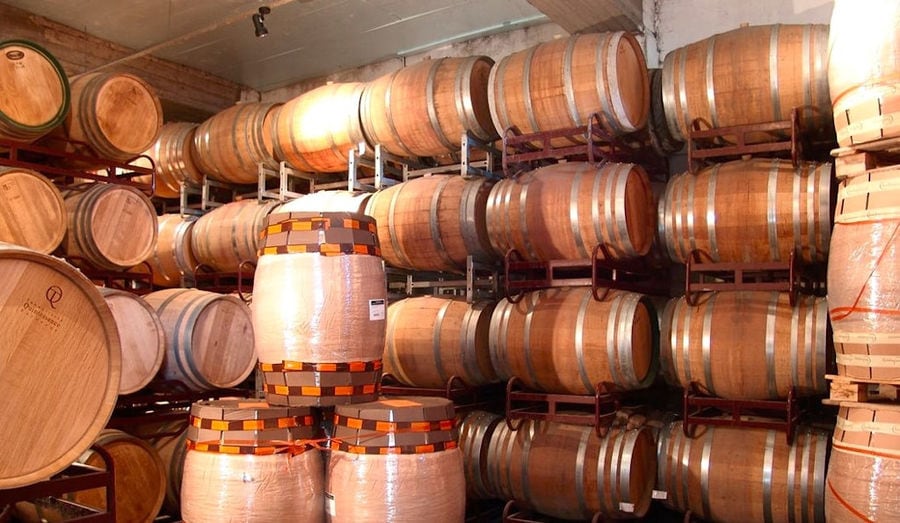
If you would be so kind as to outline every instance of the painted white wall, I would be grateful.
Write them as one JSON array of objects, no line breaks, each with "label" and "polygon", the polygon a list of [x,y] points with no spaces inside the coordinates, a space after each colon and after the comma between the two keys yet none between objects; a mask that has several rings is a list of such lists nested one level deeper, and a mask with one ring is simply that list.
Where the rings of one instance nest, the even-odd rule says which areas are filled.
[{"label": "painted white wall", "polygon": [[671,51],[721,32],[725,32],[738,27],[743,23],[758,25],[781,23],[786,24],[829,23],[834,2],[830,0],[643,0],[644,22],[646,38],[645,50],[648,67],[661,67],[666,54]]}]

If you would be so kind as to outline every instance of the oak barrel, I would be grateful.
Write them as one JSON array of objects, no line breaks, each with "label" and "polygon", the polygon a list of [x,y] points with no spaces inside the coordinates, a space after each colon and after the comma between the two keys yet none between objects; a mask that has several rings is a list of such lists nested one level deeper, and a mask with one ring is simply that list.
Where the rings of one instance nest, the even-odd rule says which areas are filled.
[{"label": "oak barrel", "polygon": [[[0,489],[19,487],[43,480],[67,467],[90,446],[110,417],[117,398],[121,369],[121,350],[116,324],[108,306],[95,286],[77,270],[59,259],[10,244],[0,243],[0,281],[4,281],[4,291],[0,300],[3,319],[0,329],[0,361],[4,362],[0,369],[0,417],[8,421],[0,425],[0,440],[4,444],[0,455]],[[25,431],[23,427],[40,427]]]},{"label": "oak barrel", "polygon": [[603,129],[615,136],[626,134],[645,128],[649,111],[649,78],[641,46],[632,34],[620,32],[584,34],[544,43],[506,56],[491,70],[488,93],[492,119],[496,129],[502,135],[509,127],[515,127],[523,134],[588,125],[591,114],[600,113]]},{"label": "oak barrel", "polygon": [[119,394],[129,394],[141,390],[156,376],[162,366],[166,350],[165,330],[156,312],[143,298],[130,292],[102,287],[98,287],[113,315],[117,324],[122,353],[122,367]]},{"label": "oak barrel", "polygon": [[458,435],[453,404],[445,398],[404,396],[397,396],[372,402],[336,406],[334,414],[334,435],[331,441],[326,478],[326,512],[331,523],[370,521],[430,521],[436,523],[455,523],[465,520],[465,479],[462,454],[458,447]]},{"label": "oak barrel", "polygon": [[843,376],[877,382],[900,383],[900,368],[896,363],[900,350],[900,282],[897,276],[900,272],[900,218],[835,224],[827,275],[829,312],[834,335],[838,373]]},{"label": "oak barrel", "polygon": [[365,192],[356,192],[337,190],[326,190],[303,195],[287,202],[272,212],[345,212],[365,214],[366,206],[373,193]]},{"label": "oak barrel", "polygon": [[655,378],[657,367],[657,324],[652,308],[640,294],[612,291],[605,301],[594,300],[590,287],[568,287],[529,292],[517,304],[504,299],[497,304],[492,315],[489,338],[490,356],[498,377],[503,381],[516,376],[530,389],[554,393],[577,394],[594,394],[599,382],[610,382],[622,389],[636,389],[648,386]]},{"label": "oak barrel", "polygon": [[408,181],[378,192],[369,199],[366,213],[376,219],[378,226],[378,236],[385,262],[395,267],[427,271],[465,272],[468,254],[480,260],[493,260],[485,222],[485,207],[493,182],[486,179],[468,180],[452,175],[432,175]]},{"label": "oak barrel", "polygon": [[32,42],[21,40],[0,40],[0,92],[6,93],[0,100],[0,137],[21,142],[31,142],[48,133],[63,122],[70,110],[70,86],[64,70],[55,58],[44,48]]},{"label": "oak barrel", "polygon": [[277,171],[279,166],[274,157],[273,127],[275,111],[280,104],[268,103],[240,103],[220,112],[201,123],[195,131],[193,144],[197,166],[201,172],[216,180],[240,184],[258,183],[258,166],[261,162],[266,168]]},{"label": "oak barrel", "polygon": [[[663,64],[662,89],[665,111],[670,132],[677,140],[686,141],[694,119],[701,119],[706,126],[714,128],[790,120],[792,109],[799,108],[804,133],[833,139],[827,70],[828,25],[787,25],[777,24],[743,27],[713,36],[667,53]],[[760,132],[747,135],[748,143],[773,141],[777,136]]]},{"label": "oak barrel", "polygon": [[900,6],[892,0],[874,0],[862,3],[843,0],[835,0],[832,13],[828,45],[828,80],[838,144],[845,147],[900,136],[900,95],[897,88],[900,71]]},{"label": "oak barrel", "polygon": [[491,363],[488,342],[491,314],[495,305],[491,302],[480,302],[467,304],[465,300],[432,296],[405,298],[388,306],[384,372],[391,374],[402,383],[413,387],[444,388],[454,375],[470,386],[483,385],[498,381]]},{"label": "oak barrel", "polygon": [[[183,277],[192,275],[198,263],[193,253],[192,246],[193,228],[196,221],[195,217],[176,214],[164,214],[158,217],[158,231],[157,240],[152,253],[145,261],[152,269],[153,284],[162,287],[182,287]],[[146,267],[138,266],[131,269],[137,271],[146,271]]]},{"label": "oak barrel", "polygon": [[66,256],[82,258],[98,269],[123,270],[138,264],[149,257],[157,240],[157,222],[156,211],[148,197],[133,187],[114,184],[84,184],[62,191],[68,216],[67,232],[61,246]]},{"label": "oak barrel", "polygon": [[647,253],[652,243],[656,220],[652,192],[646,172],[637,164],[606,164],[598,166],[580,162],[570,162],[540,168],[513,179],[502,180],[493,187],[487,204],[486,219],[489,238],[495,252],[501,257],[510,249],[515,249],[527,260],[589,259],[597,244],[606,244],[614,258],[633,258]]},{"label": "oak barrel", "polygon": [[686,437],[681,422],[673,422],[661,430],[658,445],[658,475],[656,489],[665,495],[664,504],[681,512],[691,511],[705,520],[726,523],[745,523],[749,521],[805,521],[824,522],[825,477],[829,441],[826,433],[809,431],[796,434],[792,445],[787,445],[784,433],[774,430],[740,427],[696,426],[692,437]]},{"label": "oak barrel", "polygon": [[[141,439],[117,430],[105,429],[99,435],[94,443],[111,455],[115,472],[115,507],[116,523],[150,523],[156,518],[162,505],[166,490],[166,482],[165,467],[156,450]],[[98,488],[76,492],[70,495],[71,499],[79,504],[103,510],[107,508],[105,489]],[[82,463],[105,470],[105,463],[102,457],[92,450],[88,450],[77,460]]]},{"label": "oak barrel", "polygon": [[217,523],[225,521],[237,521],[257,523],[280,521],[324,523],[325,517],[323,453],[303,442],[315,439],[317,419],[310,408],[273,407],[259,400],[214,400],[197,402],[191,408],[191,424],[188,428],[188,449],[184,464],[181,493],[181,514],[184,520],[193,523]]},{"label": "oak barrel", "polygon": [[164,465],[166,476],[165,494],[163,503],[163,507],[166,513],[175,516],[180,515],[181,486],[185,459],[187,452],[187,419],[169,423],[157,428],[157,432],[162,435],[145,435],[152,443]]},{"label": "oak barrel", "polygon": [[371,401],[377,397],[384,349],[387,290],[384,268],[379,252],[374,220],[367,216],[353,213],[277,213],[269,216],[254,281],[253,317],[256,348],[265,385],[266,399],[273,404],[324,406],[342,403]]},{"label": "oak barrel", "polygon": [[807,263],[823,262],[827,259],[831,229],[831,164],[802,163],[796,170],[789,161],[773,159],[749,159],[729,162],[708,167],[695,174],[687,172],[676,176],[669,181],[664,198],[664,235],[669,255],[673,261],[685,262],[694,250],[699,250],[702,261],[725,262],[788,262],[792,250],[799,259]]},{"label": "oak barrel", "polygon": [[233,387],[241,383],[253,372],[256,362],[253,340],[253,328],[249,309],[239,298],[195,289],[167,289],[144,295],[145,300],[155,309],[165,329],[167,350],[161,376],[168,380],[179,380],[194,391]]},{"label": "oak barrel", "polygon": [[309,172],[346,172],[348,168],[349,151],[366,141],[360,120],[360,101],[365,85],[361,83],[335,83],[319,87],[295,97],[276,110],[274,114],[274,149],[276,158],[285,161],[296,169]]},{"label": "oak barrel", "polygon": [[240,269],[252,273],[252,266],[242,265],[246,262],[256,263],[258,256],[259,236],[265,225],[265,218],[279,203],[272,201],[261,204],[255,199],[249,199],[229,203],[215,209],[199,218],[195,223],[191,235],[191,249],[197,262],[220,272],[236,272]]},{"label": "oak barrel", "polygon": [[57,187],[40,173],[28,169],[11,167],[0,167],[0,241],[16,244],[46,254],[53,252],[62,241],[66,231],[66,209],[61,193]]},{"label": "oak barrel", "polygon": [[[124,73],[90,73],[76,76],[71,82],[72,103],[70,113],[59,130],[61,134],[70,140],[87,143],[89,149],[74,143],[65,146],[68,150],[87,156],[97,156],[101,159],[122,162],[128,161],[151,147],[156,139],[163,124],[163,116],[160,101],[154,89],[146,82],[135,75]],[[47,145],[56,146],[51,140]]]},{"label": "oak barrel", "polygon": [[[199,169],[196,162],[193,141],[198,124],[182,122],[165,123],[161,128],[158,137],[149,149],[143,152],[154,161],[156,177],[156,189],[154,195],[163,198],[178,198],[180,194],[180,187],[182,183],[202,184],[204,175]],[[145,177],[134,177],[135,181],[143,183],[151,182]]]},{"label": "oak barrel", "polygon": [[668,369],[662,373],[676,378],[673,385],[689,388],[694,381],[716,396],[739,399],[786,399],[792,387],[798,395],[825,394],[826,353],[829,345],[826,299],[809,296],[798,296],[796,304],[791,306],[789,293],[754,291],[721,291],[701,294],[695,307],[688,304],[683,296],[665,311],[666,335],[660,342],[660,360]]},{"label": "oak barrel", "polygon": [[900,500],[895,493],[900,481],[900,407],[894,404],[855,403],[845,402],[840,404],[828,467],[824,512],[828,522],[893,521],[900,519]]},{"label": "oak barrel", "polygon": [[599,438],[592,427],[542,421],[527,420],[514,432],[503,423],[497,424],[491,436],[486,474],[497,498],[513,499],[532,507],[542,514],[564,519],[588,521],[597,513],[607,520],[642,518],[650,507],[657,465],[653,434],[647,427],[628,430],[613,427],[605,437]]},{"label": "oak barrel", "polygon": [[471,56],[459,58],[443,58],[423,61],[388,74],[366,84],[360,106],[360,116],[365,134],[371,144],[381,144],[388,152],[402,156],[436,156],[460,151],[462,135],[468,132],[482,141],[490,142],[498,138],[491,120],[488,98],[488,80],[494,61],[486,56]]},{"label": "oak barrel", "polygon": [[489,412],[476,410],[461,417],[459,425],[459,447],[463,455],[467,494],[467,499],[492,499],[495,495],[491,486],[487,481],[486,472],[492,434],[498,426],[505,423],[503,416]]}]

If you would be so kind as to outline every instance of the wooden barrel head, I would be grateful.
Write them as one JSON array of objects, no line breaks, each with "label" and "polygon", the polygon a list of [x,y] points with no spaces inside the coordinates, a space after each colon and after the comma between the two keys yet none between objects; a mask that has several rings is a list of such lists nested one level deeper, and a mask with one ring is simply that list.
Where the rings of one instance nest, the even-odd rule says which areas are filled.
[{"label": "wooden barrel head", "polygon": [[21,245],[44,254],[52,253],[64,238],[66,227],[66,209],[60,192],[56,186],[39,173],[26,169],[0,167],[0,241]]},{"label": "wooden barrel head", "polygon": [[137,392],[153,380],[161,368],[165,354],[165,331],[154,309],[141,297],[129,292],[100,287],[98,289],[106,301],[115,319],[118,329],[122,351],[122,370],[119,394],[128,394]]},{"label": "wooden barrel head", "polygon": [[34,43],[22,40],[8,40],[0,43],[0,94],[0,136],[15,140],[30,142],[35,140],[50,131],[64,120],[69,111],[70,97],[69,82],[62,68],[55,58],[44,49]]}]

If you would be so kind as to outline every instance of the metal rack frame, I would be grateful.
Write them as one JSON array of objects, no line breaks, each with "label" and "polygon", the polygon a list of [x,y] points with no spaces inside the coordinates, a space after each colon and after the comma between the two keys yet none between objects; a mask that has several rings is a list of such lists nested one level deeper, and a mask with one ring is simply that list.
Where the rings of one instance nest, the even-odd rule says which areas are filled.
[{"label": "metal rack frame", "polygon": [[[517,390],[517,386],[522,381],[515,377],[511,377],[506,384],[505,407],[505,421],[510,430],[518,430],[523,420],[547,421],[593,427],[598,437],[605,437],[613,423],[617,412],[621,406],[619,396],[612,384],[606,383],[597,383],[594,395],[559,394]],[[559,413],[560,409],[578,409],[581,413]]]},{"label": "metal rack frame", "polygon": [[154,291],[153,277],[153,270],[149,263],[145,261],[138,265],[144,266],[147,272],[136,272],[131,270],[117,271],[97,268],[84,258],[76,256],[68,256],[67,259],[73,262],[85,276],[95,284],[113,289],[125,291],[138,295],[144,295]]},{"label": "metal rack frame", "polygon": [[[251,299],[245,296],[244,291],[252,294],[256,264],[249,260],[244,260],[239,264],[237,272],[219,272],[206,265],[201,264],[195,267],[192,274],[192,283],[196,289],[224,294],[236,292],[241,300],[246,303],[250,303]],[[245,271],[245,266],[250,269]]]},{"label": "metal rack frame", "polygon": [[[704,119],[698,118],[693,121],[689,130],[687,144],[688,167],[690,172],[696,173],[699,165],[713,158],[738,157],[745,155],[780,153],[789,153],[793,166],[797,167],[803,153],[800,138],[800,120],[798,108],[792,108],[790,120],[776,121],[764,123],[721,127],[714,127]],[[770,142],[747,144],[748,135],[764,133],[776,136],[786,136],[786,138]],[[733,137],[734,143],[726,142],[725,137]]]},{"label": "metal rack frame", "polygon": [[488,292],[485,298],[494,299],[498,293],[499,267],[494,264],[476,261],[472,255],[468,255],[464,280],[460,275],[448,273],[415,271],[387,267],[388,291],[393,291],[406,297],[415,295],[415,291],[420,289],[427,290],[436,295],[445,290],[455,291],[464,289],[467,303],[471,304],[476,298],[479,290]]},{"label": "metal rack frame", "polygon": [[381,376],[381,394],[385,396],[399,396],[410,395],[446,398],[454,403],[457,413],[467,412],[472,410],[491,407],[499,404],[502,387],[498,384],[478,386],[471,386],[458,376],[454,375],[449,378],[443,388],[435,388],[407,386],[399,382],[398,378],[387,372]]}]

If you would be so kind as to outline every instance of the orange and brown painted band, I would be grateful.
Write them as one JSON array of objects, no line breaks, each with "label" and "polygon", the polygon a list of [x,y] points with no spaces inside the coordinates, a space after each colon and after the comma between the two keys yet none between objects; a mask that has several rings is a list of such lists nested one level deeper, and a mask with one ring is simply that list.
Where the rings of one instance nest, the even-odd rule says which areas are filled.
[{"label": "orange and brown painted band", "polygon": [[406,432],[425,433],[435,431],[449,431],[454,429],[456,425],[456,421],[452,419],[436,421],[406,421],[390,422],[386,421],[362,419],[344,416],[335,413],[334,420],[335,425],[345,426],[352,429],[363,430],[371,430],[388,433],[401,432]]},{"label": "orange and brown painted band", "polygon": [[315,372],[371,372],[379,370],[383,368],[382,360],[349,362],[329,363],[318,363],[283,360],[282,363],[259,363],[260,370],[264,372],[281,372],[292,371]]}]

